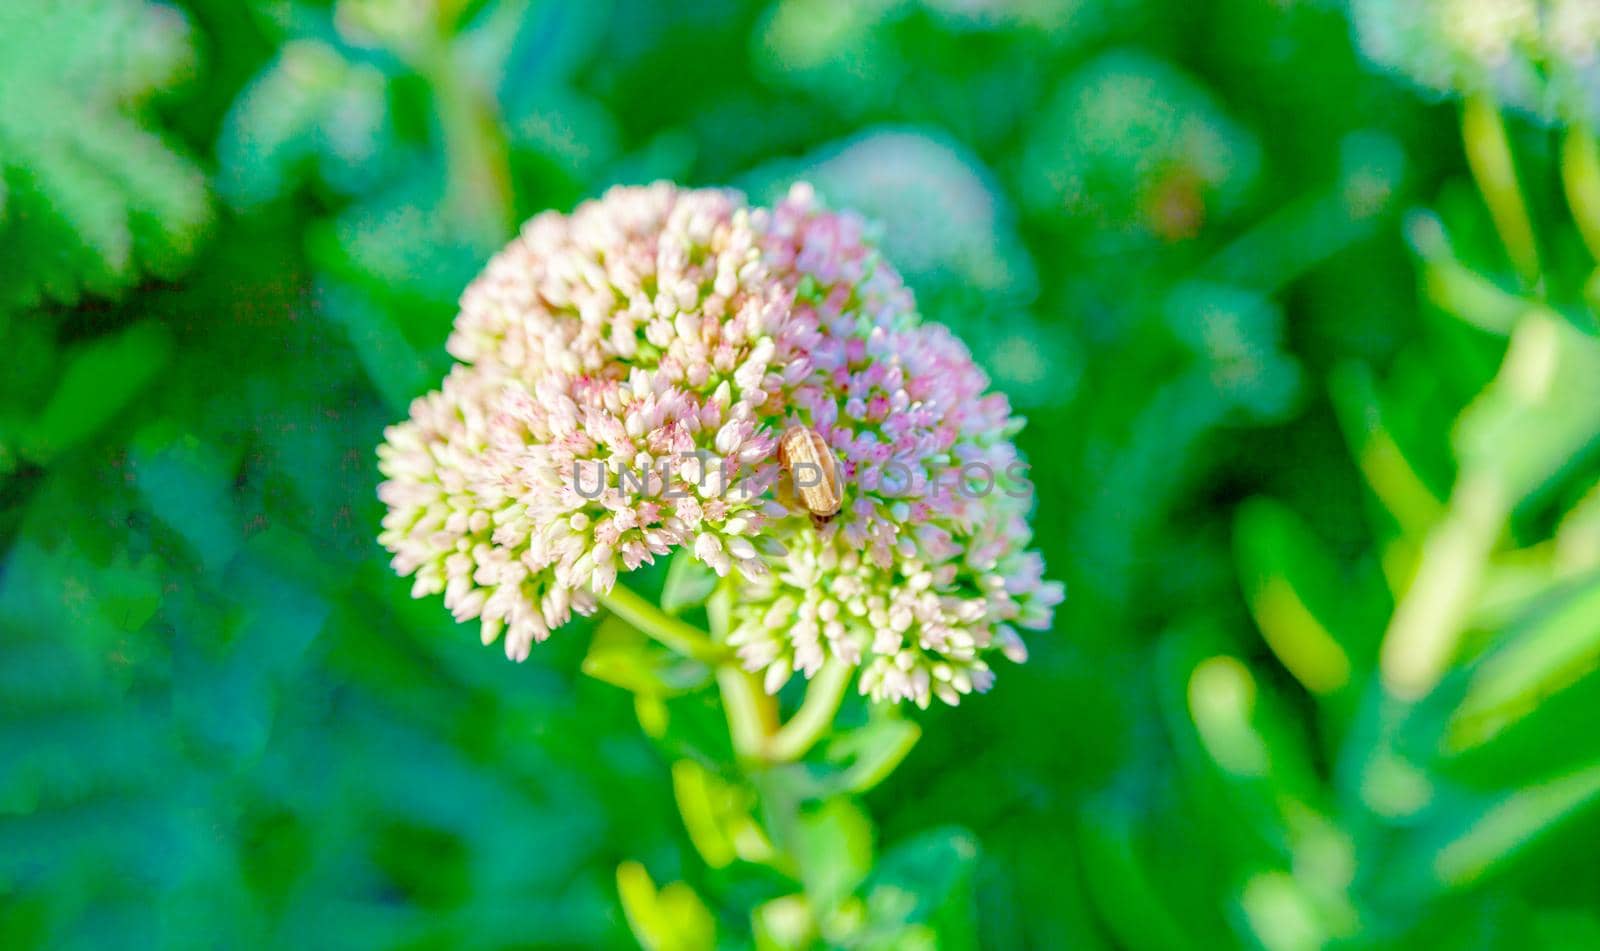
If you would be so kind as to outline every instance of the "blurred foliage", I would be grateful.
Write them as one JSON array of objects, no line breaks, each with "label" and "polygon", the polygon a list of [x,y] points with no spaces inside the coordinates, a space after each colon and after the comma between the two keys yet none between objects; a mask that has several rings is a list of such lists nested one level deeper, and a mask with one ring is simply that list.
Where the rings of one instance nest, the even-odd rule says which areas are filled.
[{"label": "blurred foliage", "polygon": [[153,93],[186,76],[194,65],[187,23],[178,11],[135,0],[106,0],[61,6],[44,0],[18,0],[0,11],[0,250],[7,262],[6,280],[0,290],[0,307],[32,306],[46,299],[71,305],[83,291],[109,296],[137,282],[143,274],[169,275],[193,252],[209,211],[203,176],[190,161],[173,150],[141,115]]},{"label": "blurred foliage", "polygon": [[[1533,32],[1439,32],[1444,4],[1138,0],[608,0],[7,1],[0,5],[0,946],[45,946],[992,947],[1592,946],[1600,937],[1589,837],[1597,828],[1600,633],[1600,154],[1589,129],[1596,86],[1581,1],[1533,3]],[[521,667],[508,665],[390,573],[377,546],[374,447],[382,427],[440,376],[456,293],[526,216],[653,177],[742,187],[761,199],[799,177],[872,218],[929,316],[950,323],[1025,411],[1041,546],[1070,593],[1054,628],[988,697],[906,718],[847,701],[837,725],[802,762],[741,772],[702,665],[669,657],[616,617],[562,631]],[[646,579],[668,610],[712,621],[711,586],[678,565]],[[1425,102],[1382,67],[1461,101]]]}]

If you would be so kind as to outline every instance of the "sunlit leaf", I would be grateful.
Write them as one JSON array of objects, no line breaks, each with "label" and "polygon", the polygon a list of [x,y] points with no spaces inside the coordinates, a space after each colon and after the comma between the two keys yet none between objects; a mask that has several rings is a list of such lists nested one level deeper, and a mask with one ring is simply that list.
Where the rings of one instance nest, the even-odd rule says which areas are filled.
[{"label": "sunlit leaf", "polygon": [[646,869],[636,862],[626,862],[618,866],[616,875],[619,894],[631,928],[640,944],[648,951],[704,951],[715,945],[715,922],[705,905],[691,888],[682,882],[672,882],[658,890]]}]

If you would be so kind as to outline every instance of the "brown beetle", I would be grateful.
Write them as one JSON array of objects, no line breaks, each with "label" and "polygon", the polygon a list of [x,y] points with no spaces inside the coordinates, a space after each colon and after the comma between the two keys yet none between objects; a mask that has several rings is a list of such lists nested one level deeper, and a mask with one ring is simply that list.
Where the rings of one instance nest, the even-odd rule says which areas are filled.
[{"label": "brown beetle", "polygon": [[837,457],[817,431],[796,425],[785,432],[778,443],[778,460],[794,497],[810,514],[819,527],[839,512],[843,501],[843,489],[838,470]]}]

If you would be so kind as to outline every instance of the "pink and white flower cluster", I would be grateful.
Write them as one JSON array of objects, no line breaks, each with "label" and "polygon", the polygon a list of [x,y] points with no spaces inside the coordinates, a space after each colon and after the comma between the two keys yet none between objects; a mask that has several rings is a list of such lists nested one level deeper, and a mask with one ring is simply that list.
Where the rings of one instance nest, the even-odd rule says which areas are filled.
[{"label": "pink and white flower cluster", "polygon": [[[943,474],[973,462],[999,473],[1018,461],[1011,438],[1020,425],[962,345],[942,327],[920,323],[910,291],[867,239],[860,219],[823,209],[803,185],[772,209],[748,208],[737,193],[660,185],[614,189],[570,214],[535,217],[466,292],[448,349],[460,361],[440,389],[414,401],[409,420],[390,428],[379,451],[387,513],[381,538],[418,597],[440,592],[458,620],[479,619],[485,644],[504,636],[506,655],[519,660],[575,611],[590,614],[623,573],[682,547],[736,587],[728,641],[774,692],[796,671],[810,677],[830,656],[861,667],[860,690],[878,700],[949,701],[993,682],[983,655],[995,648],[1020,661],[1026,654],[1017,628],[1045,629],[1062,594],[1028,546],[1027,501],[1002,492],[966,493]],[[811,427],[836,451],[846,499],[840,515],[820,527],[773,492],[743,493],[723,478],[773,460],[780,433],[794,425]],[[916,475],[910,486],[878,484],[885,467]],[[660,473],[644,492],[629,474]],[[603,490],[578,491],[604,473]],[[687,453],[699,453],[700,465],[681,465]]]}]

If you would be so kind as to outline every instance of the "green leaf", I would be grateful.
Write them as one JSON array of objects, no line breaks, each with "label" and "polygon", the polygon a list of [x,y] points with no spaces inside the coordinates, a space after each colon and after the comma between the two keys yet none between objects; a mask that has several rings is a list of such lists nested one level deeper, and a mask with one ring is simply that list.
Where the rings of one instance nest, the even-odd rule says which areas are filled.
[{"label": "green leaf", "polygon": [[310,171],[338,193],[357,194],[373,186],[395,153],[385,98],[388,79],[375,65],[348,61],[336,48],[317,40],[303,39],[285,43],[276,57],[239,95],[227,117],[217,148],[223,172],[218,190],[233,204],[246,208],[280,197],[299,184],[298,178]]},{"label": "green leaf", "polygon": [[[1249,665],[1229,653],[1214,653],[1211,645],[1222,637],[1203,624],[1187,630],[1170,632],[1160,654],[1160,667],[1173,695],[1164,697],[1175,734],[1191,733],[1224,782],[1226,797],[1222,804],[1237,824],[1230,826],[1239,844],[1249,843],[1248,833],[1255,833],[1261,846],[1276,850],[1288,846],[1304,820],[1314,817],[1321,781],[1315,770],[1315,756],[1293,710],[1278,697],[1271,679],[1258,679]],[[1174,701],[1183,697],[1181,713]]]},{"label": "green leaf", "polygon": [[979,852],[977,840],[966,830],[948,827],[930,830],[895,846],[883,855],[864,890],[868,937],[860,947],[890,949],[906,948],[933,939],[927,946],[947,951],[978,947],[973,890]]},{"label": "green leaf", "polygon": [[1339,606],[1341,597],[1349,597],[1337,567],[1308,528],[1289,508],[1265,499],[1255,499],[1241,509],[1236,521],[1236,550],[1244,592],[1265,641],[1289,671],[1312,693],[1325,694],[1341,689],[1350,681],[1352,662],[1346,647],[1352,639]]},{"label": "green leaf", "polygon": [[1508,508],[1538,489],[1573,462],[1600,437],[1600,341],[1577,330],[1553,313],[1537,312],[1526,317],[1516,329],[1499,374],[1487,390],[1462,415],[1454,441],[1465,474],[1489,481],[1489,487]]},{"label": "green leaf", "polygon": [[675,696],[705,686],[710,680],[710,671],[704,664],[672,654],[658,647],[639,630],[615,615],[609,615],[597,625],[587,654],[582,663],[583,673],[634,693],[662,697]]},{"label": "green leaf", "polygon": [[1260,148],[1252,131],[1232,119],[1204,85],[1163,60],[1138,52],[1112,51],[1079,68],[1030,121],[1019,184],[1025,201],[1037,212],[1056,219],[1063,208],[1073,223],[1095,227],[1126,242],[1155,239],[1176,240],[1193,235],[1201,226],[1239,206],[1260,166]]},{"label": "green leaf", "polygon": [[1557,527],[1553,541],[1557,566],[1562,573],[1580,573],[1600,568],[1600,480],[1579,501],[1566,511]]},{"label": "green leaf", "polygon": [[1487,741],[1517,720],[1534,711],[1545,698],[1593,671],[1600,662],[1600,582],[1591,581],[1565,592],[1523,624],[1512,629],[1498,646],[1475,663],[1464,694],[1449,727],[1448,744],[1457,750]]},{"label": "green leaf", "polygon": [[1443,222],[1433,212],[1419,211],[1410,215],[1406,221],[1408,238],[1422,261],[1424,288],[1430,300],[1442,310],[1486,332],[1502,337],[1509,335],[1518,320],[1538,305],[1498,286],[1489,279],[1460,262],[1451,246]]},{"label": "green leaf", "polygon": [[1329,378],[1330,392],[1346,439],[1367,484],[1378,501],[1407,535],[1420,537],[1439,519],[1443,508],[1441,500],[1422,473],[1416,461],[1417,451],[1396,429],[1370,369],[1358,363],[1347,363],[1336,368]]},{"label": "green leaf", "polygon": [[326,279],[320,286],[324,313],[343,328],[369,379],[393,412],[403,415],[412,400],[428,389],[433,370],[408,340],[398,325],[391,310],[377,305],[367,296],[334,279]]},{"label": "green leaf", "polygon": [[673,790],[690,839],[710,867],[723,868],[739,857],[749,858],[752,845],[765,844],[761,833],[751,816],[751,797],[745,790],[723,780],[692,760],[677,760],[672,767]]},{"label": "green leaf", "polygon": [[1465,886],[1482,879],[1576,812],[1591,805],[1600,794],[1600,766],[1591,766],[1572,774],[1532,785],[1511,793],[1481,813],[1453,821],[1461,823],[1462,831],[1433,853],[1431,865],[1439,883],[1449,887]]},{"label": "green leaf", "polygon": [[921,729],[915,722],[884,711],[874,710],[872,719],[865,725],[834,737],[827,745],[825,757],[831,763],[843,764],[842,770],[823,780],[824,788],[830,791],[857,793],[865,792],[882,782],[907,756],[920,738]]},{"label": "green leaf", "polygon": [[190,255],[211,215],[203,175],[143,123],[141,106],[152,93],[185,77],[194,64],[187,23],[175,9],[138,0],[104,0],[67,4],[41,0],[10,0],[0,8],[0,176],[8,193],[0,215],[0,258],[8,262],[0,302],[32,305],[45,298],[71,303],[85,290],[110,296],[135,283],[145,271],[168,276]]},{"label": "green leaf", "polygon": [[851,894],[872,869],[874,829],[871,820],[862,809],[847,798],[835,797],[802,813],[796,824],[792,851],[795,856],[806,894],[819,915],[826,918]]},{"label": "green leaf", "polygon": [[1161,894],[1134,839],[1134,817],[1118,806],[1093,805],[1087,808],[1078,826],[1080,858],[1086,870],[1085,878],[1118,943],[1130,949],[1188,949],[1196,946],[1170,909],[1173,903]]},{"label": "green leaf", "polygon": [[1256,937],[1267,951],[1315,951],[1328,946],[1331,937],[1314,903],[1294,876],[1276,870],[1256,873],[1246,884],[1238,901]]},{"label": "green leaf", "polygon": [[671,558],[666,579],[660,601],[662,608],[671,614],[680,615],[691,609],[705,604],[717,586],[719,580],[714,570],[697,560],[688,548],[680,548]]},{"label": "green leaf", "polygon": [[752,914],[752,923],[757,951],[804,951],[812,946],[816,938],[816,927],[804,895],[796,894],[773,899],[757,907]]},{"label": "green leaf", "polygon": [[70,355],[60,380],[40,414],[21,432],[18,451],[25,459],[42,464],[89,439],[128,405],[162,370],[170,357],[171,346],[166,330],[151,322],[141,322],[119,333],[86,343]]},{"label": "green leaf", "polygon": [[658,891],[647,870],[639,863],[629,861],[618,866],[616,875],[619,894],[628,923],[639,943],[648,951],[700,951],[715,947],[715,922],[710,912],[692,888],[681,882],[670,883]]},{"label": "green leaf", "polygon": [[220,573],[244,542],[237,530],[243,520],[232,503],[231,492],[237,466],[228,454],[188,433],[176,434],[169,427],[158,425],[142,429],[133,440],[129,459],[142,499],[152,513],[186,541],[206,571]]}]

